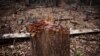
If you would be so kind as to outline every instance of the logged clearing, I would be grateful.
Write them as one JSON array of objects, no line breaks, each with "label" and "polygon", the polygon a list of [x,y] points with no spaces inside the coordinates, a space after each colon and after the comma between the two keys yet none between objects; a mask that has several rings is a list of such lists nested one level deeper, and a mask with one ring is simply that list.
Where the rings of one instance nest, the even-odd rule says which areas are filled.
[{"label": "logged clearing", "polygon": [[[48,19],[49,17],[52,18],[55,23],[55,24],[60,25],[65,28],[74,29],[100,29],[100,21],[99,23],[100,19],[100,12],[97,10],[94,9],[99,8],[99,6],[91,8],[91,13],[90,10],[90,6],[83,6],[79,8],[78,7],[76,11],[76,7],[73,5],[68,5],[61,7],[49,7],[39,6],[35,8],[27,7],[23,6],[19,4],[19,6],[17,3],[18,7],[14,7],[17,9],[10,9],[8,8],[4,9],[0,9],[0,34],[10,33],[14,33],[16,32],[20,33],[23,32],[27,32],[27,25],[30,23],[32,23],[38,20],[38,21]],[[100,56],[100,34],[85,34],[81,35],[71,35],[70,38],[70,56],[80,55],[85,56]],[[0,44],[1,42],[0,49],[0,56],[31,56],[32,54],[31,42],[30,39],[9,39],[11,40],[0,40],[1,41]],[[2,44],[2,41],[5,43],[6,44]],[[45,35],[44,33],[43,35]],[[50,46],[52,46],[51,44]]]}]

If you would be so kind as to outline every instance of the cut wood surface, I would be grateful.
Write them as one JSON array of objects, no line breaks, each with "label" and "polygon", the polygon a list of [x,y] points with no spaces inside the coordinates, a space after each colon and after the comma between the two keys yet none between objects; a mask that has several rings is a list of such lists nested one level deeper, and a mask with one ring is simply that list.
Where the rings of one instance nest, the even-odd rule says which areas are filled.
[{"label": "cut wood surface", "polygon": [[[10,34],[5,34],[1,35],[0,39],[15,38],[26,38],[30,37],[30,33],[8,33]],[[100,29],[75,29],[77,30],[73,29],[75,30],[70,30],[70,35],[85,34],[92,33],[100,33]],[[34,34],[35,36],[35,33]]]}]

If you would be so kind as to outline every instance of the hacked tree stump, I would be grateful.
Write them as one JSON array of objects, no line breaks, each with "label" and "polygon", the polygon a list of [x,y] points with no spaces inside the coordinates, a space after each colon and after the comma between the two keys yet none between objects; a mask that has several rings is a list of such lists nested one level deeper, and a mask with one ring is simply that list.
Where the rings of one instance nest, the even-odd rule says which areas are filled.
[{"label": "hacked tree stump", "polygon": [[[32,36],[31,40],[33,41],[31,41],[32,45],[32,56],[70,56],[70,42],[69,33],[68,29],[61,27],[63,26],[59,26],[51,25],[53,26],[49,25],[49,26],[45,24],[41,24],[40,22],[40,25],[38,24],[37,25],[38,25],[40,26],[37,26],[35,25],[37,24],[34,24],[32,25],[33,24],[29,25],[28,29]],[[34,35],[35,32],[35,37]]]}]

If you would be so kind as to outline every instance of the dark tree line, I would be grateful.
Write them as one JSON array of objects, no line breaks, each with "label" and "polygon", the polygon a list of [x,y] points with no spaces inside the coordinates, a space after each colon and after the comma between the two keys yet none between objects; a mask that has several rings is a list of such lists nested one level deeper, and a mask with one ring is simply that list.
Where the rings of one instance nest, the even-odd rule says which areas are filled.
[{"label": "dark tree line", "polygon": [[90,3],[93,5],[100,5],[100,0],[0,0],[0,6],[9,5],[7,4],[16,3],[21,3],[22,2],[28,5],[32,4],[41,5],[47,5],[58,6],[62,3],[70,4],[77,3],[79,5],[90,5]]}]

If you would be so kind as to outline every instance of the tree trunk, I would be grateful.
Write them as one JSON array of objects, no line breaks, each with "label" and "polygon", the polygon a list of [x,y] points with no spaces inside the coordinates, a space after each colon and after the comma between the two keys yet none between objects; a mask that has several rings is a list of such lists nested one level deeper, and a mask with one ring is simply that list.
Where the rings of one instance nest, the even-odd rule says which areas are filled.
[{"label": "tree trunk", "polygon": [[43,29],[45,30],[42,30],[36,33],[36,35],[32,37],[32,48],[33,52],[32,50],[33,54],[32,52],[33,55],[31,56],[70,56],[70,40],[68,35],[69,35],[68,31],[64,32],[62,32],[62,30],[57,29],[60,31],[47,30]]}]

